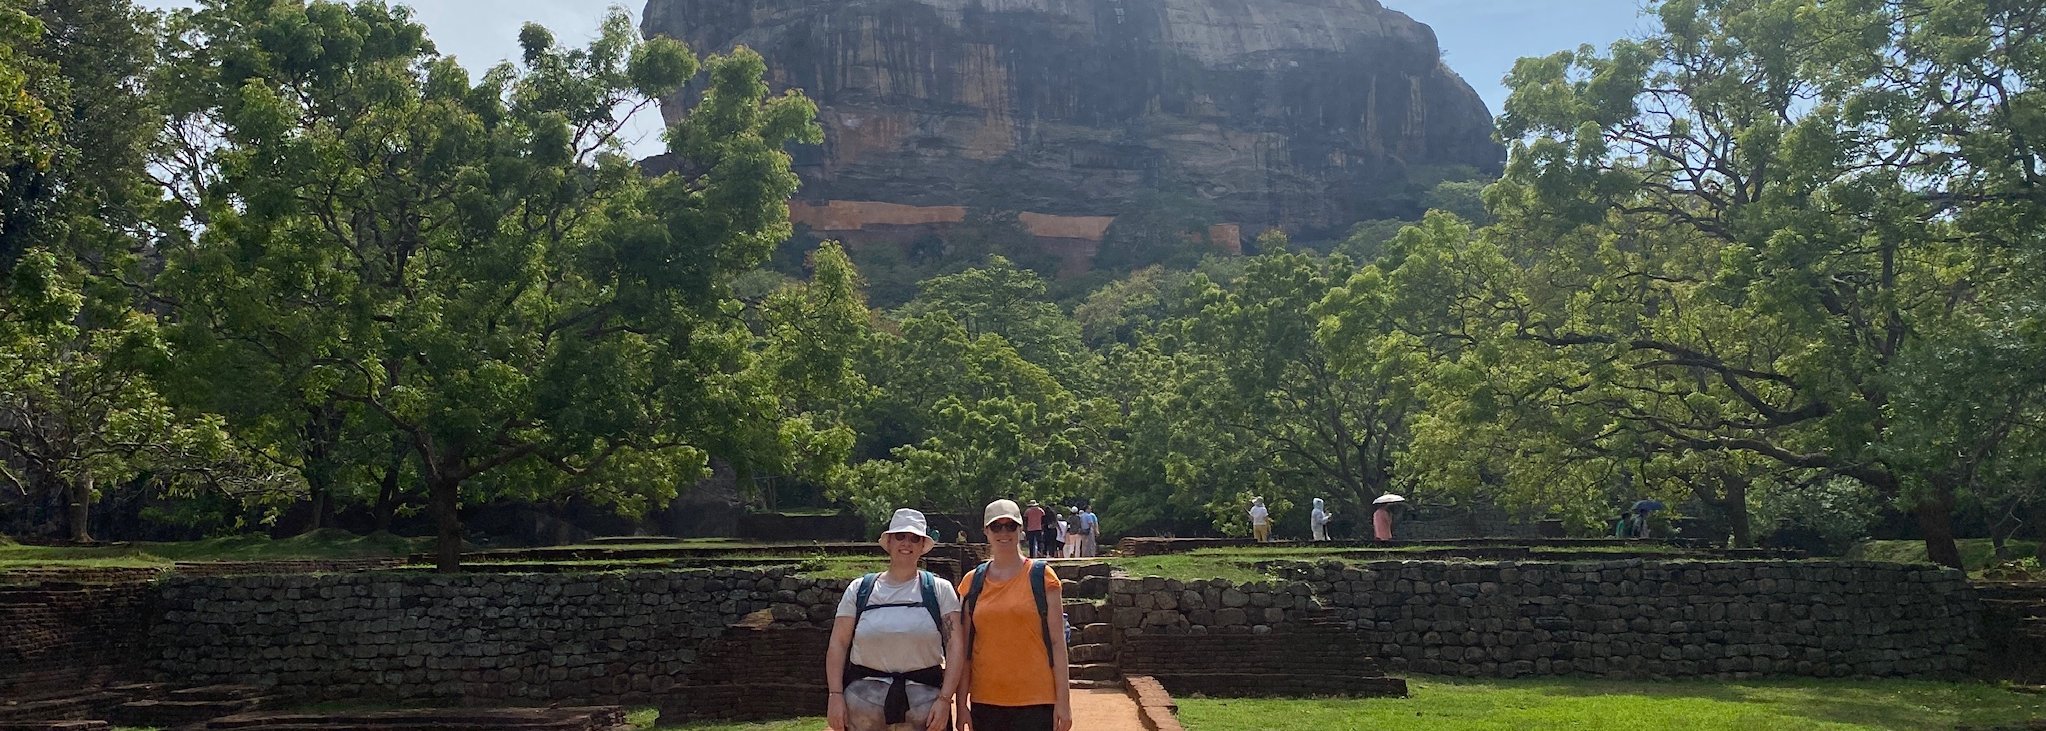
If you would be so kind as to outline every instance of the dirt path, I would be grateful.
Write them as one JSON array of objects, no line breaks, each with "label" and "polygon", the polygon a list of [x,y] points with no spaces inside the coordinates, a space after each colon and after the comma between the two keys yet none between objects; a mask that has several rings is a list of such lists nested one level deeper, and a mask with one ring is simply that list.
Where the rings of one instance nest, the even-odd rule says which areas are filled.
[{"label": "dirt path", "polygon": [[1074,689],[1071,694],[1074,717],[1073,731],[1145,731],[1139,716],[1138,707],[1124,691],[1119,689]]}]

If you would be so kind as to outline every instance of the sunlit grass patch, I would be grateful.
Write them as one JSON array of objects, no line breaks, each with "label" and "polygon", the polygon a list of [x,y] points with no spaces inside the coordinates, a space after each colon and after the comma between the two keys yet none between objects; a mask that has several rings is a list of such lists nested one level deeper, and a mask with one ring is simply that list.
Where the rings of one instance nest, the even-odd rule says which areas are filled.
[{"label": "sunlit grass patch", "polygon": [[1512,729],[1616,728],[1751,731],[1758,729],[1952,729],[1958,725],[1983,726],[2020,723],[2046,716],[2046,697],[2012,692],[1987,684],[1897,680],[1633,681],[1563,679],[1476,681],[1410,677],[1411,697],[1403,699],[1226,699],[1179,697],[1180,719],[1190,731],[1301,731],[1343,728],[1425,728],[1444,731],[1504,731]]}]

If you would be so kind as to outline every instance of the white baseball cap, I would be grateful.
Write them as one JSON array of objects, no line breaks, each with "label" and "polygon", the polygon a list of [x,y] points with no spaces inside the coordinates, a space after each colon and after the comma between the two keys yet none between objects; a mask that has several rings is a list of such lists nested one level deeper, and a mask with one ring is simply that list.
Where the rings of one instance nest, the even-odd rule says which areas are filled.
[{"label": "white baseball cap", "polygon": [[910,533],[929,539],[929,535],[927,531],[927,522],[924,514],[917,510],[908,508],[895,510],[888,528],[883,535],[897,533]]},{"label": "white baseball cap", "polygon": [[998,499],[988,504],[984,510],[984,526],[1005,518],[1013,521],[1020,525],[1023,523],[1021,510],[1014,501],[1006,499]]}]

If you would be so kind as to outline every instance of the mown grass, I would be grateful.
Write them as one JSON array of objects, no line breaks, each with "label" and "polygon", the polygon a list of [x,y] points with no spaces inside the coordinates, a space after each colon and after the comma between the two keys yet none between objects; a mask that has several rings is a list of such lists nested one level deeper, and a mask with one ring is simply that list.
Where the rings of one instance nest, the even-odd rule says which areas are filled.
[{"label": "mown grass", "polygon": [[[1851,560],[1883,561],[1906,563],[1930,563],[1924,542],[1919,540],[1874,540],[1859,543],[1848,550],[1844,557]],[[1994,563],[1992,542],[1988,539],[1960,539],[1955,542],[1962,556],[1964,568],[1969,571],[1978,571]],[[2035,541],[2013,540],[2008,542],[2008,547],[2019,557],[2034,555],[2038,545]]]},{"label": "mown grass", "polygon": [[[1202,548],[1183,553],[1136,557],[1111,557],[1104,559],[1132,576],[1157,576],[1185,580],[1223,578],[1239,583],[1275,580],[1276,576],[1257,567],[1259,563],[1274,561],[1364,561],[1403,558],[1405,554],[1425,555],[1428,551],[1444,550],[1443,546],[1405,545],[1380,548],[1294,546],[1217,548]],[[1539,559],[1543,553],[1592,551],[1615,554],[1615,558],[1627,555],[1682,555],[1685,550],[1656,544],[1645,544],[1641,546],[1533,548],[1533,555]]]},{"label": "mown grass", "polygon": [[81,567],[138,567],[161,566],[180,561],[237,561],[315,559],[393,558],[429,550],[432,538],[408,538],[382,533],[360,536],[337,530],[323,530],[281,540],[259,535],[245,535],[185,542],[135,542],[89,547],[19,545],[12,542],[0,543],[0,568]]},{"label": "mown grass", "polygon": [[1758,729],[1954,729],[1957,725],[1982,726],[2017,724],[2046,717],[2046,696],[2018,693],[1985,684],[1887,680],[1879,681],[1792,680],[1774,681],[1686,681],[1664,682],[1588,680],[1468,681],[1434,678],[1409,678],[1410,699],[1245,699],[1177,698],[1181,720],[1190,731],[1320,731],[1325,729],[1424,728],[1440,731],[1603,728],[1751,731]]}]

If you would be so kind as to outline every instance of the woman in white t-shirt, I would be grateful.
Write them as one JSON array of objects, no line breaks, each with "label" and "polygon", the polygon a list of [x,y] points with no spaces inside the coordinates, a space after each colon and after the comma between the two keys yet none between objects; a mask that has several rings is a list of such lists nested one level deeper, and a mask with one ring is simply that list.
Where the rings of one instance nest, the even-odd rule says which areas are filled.
[{"label": "woman in white t-shirt", "polygon": [[923,513],[908,508],[897,510],[880,541],[889,558],[889,570],[854,579],[840,600],[830,640],[826,671],[829,694],[827,724],[834,731],[943,731],[951,727],[951,709],[965,655],[965,644],[956,629],[960,610],[958,593],[951,582],[918,569],[919,561],[933,547]]}]

